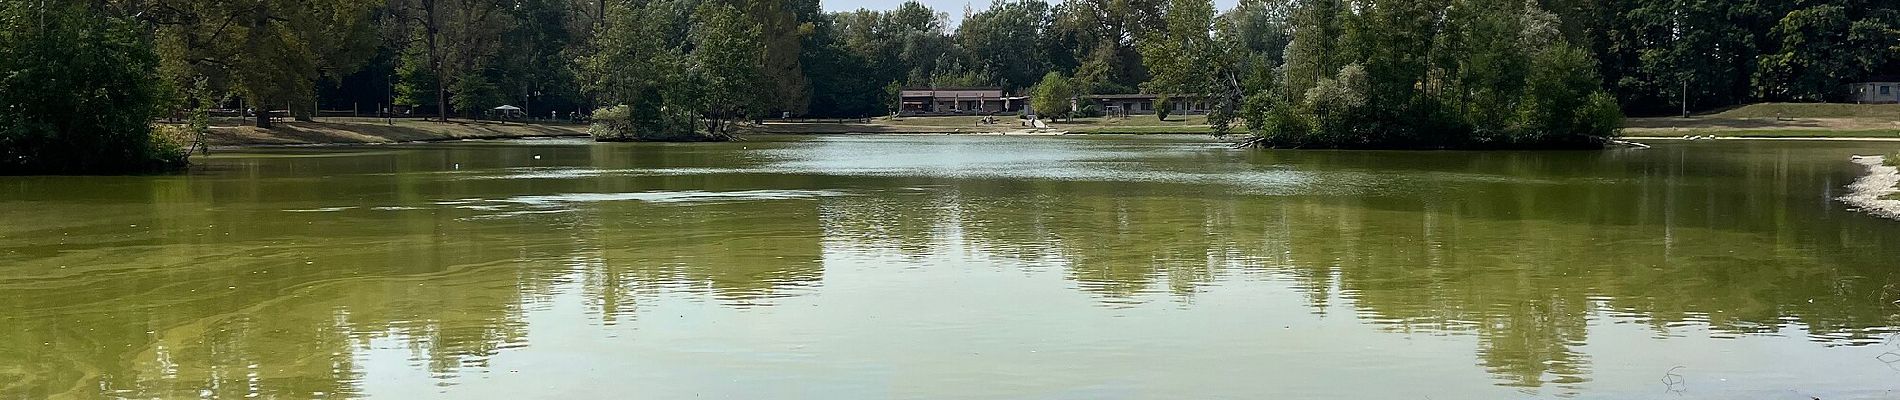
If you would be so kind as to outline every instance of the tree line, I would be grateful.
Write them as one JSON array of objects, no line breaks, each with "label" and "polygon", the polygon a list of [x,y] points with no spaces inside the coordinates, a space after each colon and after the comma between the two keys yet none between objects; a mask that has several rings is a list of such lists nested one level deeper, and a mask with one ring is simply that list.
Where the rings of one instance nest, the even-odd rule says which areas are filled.
[{"label": "tree line", "polygon": [[[6,162],[46,156],[32,138],[63,130],[49,117],[76,109],[113,110],[130,121],[220,107],[289,111],[292,117],[306,119],[322,109],[374,112],[399,109],[429,117],[476,116],[502,103],[521,106],[532,116],[573,117],[603,111],[611,135],[717,139],[730,134],[733,121],[766,116],[859,117],[890,113],[902,87],[992,86],[1018,93],[1089,94],[1149,93],[1208,97],[1217,132],[1251,132],[1264,145],[1299,147],[1505,146],[1578,143],[1613,133],[1621,114],[1660,115],[1764,101],[1842,101],[1850,96],[1846,83],[1900,73],[1900,3],[1864,0],[1245,0],[1224,13],[1205,0],[999,0],[951,25],[949,14],[911,1],[893,9],[827,12],[814,0],[71,0],[6,2],[2,99],[6,103]],[[124,93],[102,99],[75,98],[95,88]],[[150,136],[136,128],[101,128],[131,137]],[[103,105],[93,101],[148,102],[151,106]],[[1032,90],[1050,77],[1061,87]],[[268,112],[258,112],[256,125],[269,126]],[[64,64],[118,68],[108,73]],[[85,73],[90,80],[52,79]],[[106,82],[116,76],[144,82]]]}]

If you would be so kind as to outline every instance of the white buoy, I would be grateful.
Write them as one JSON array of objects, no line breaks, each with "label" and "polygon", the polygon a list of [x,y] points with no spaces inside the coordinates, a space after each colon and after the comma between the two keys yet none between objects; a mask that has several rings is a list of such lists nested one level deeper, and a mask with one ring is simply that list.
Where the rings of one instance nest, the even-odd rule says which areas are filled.
[{"label": "white buoy", "polygon": [[533,158],[533,159],[538,160],[542,159],[542,156],[538,155],[534,155]]}]

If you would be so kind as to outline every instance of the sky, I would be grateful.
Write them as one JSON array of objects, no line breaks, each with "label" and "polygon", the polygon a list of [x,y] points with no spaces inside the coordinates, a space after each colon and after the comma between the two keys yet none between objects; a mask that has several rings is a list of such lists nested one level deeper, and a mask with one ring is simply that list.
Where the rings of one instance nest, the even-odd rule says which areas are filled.
[{"label": "sky", "polygon": [[[990,4],[992,0],[918,0],[937,11],[949,13],[952,27],[960,22],[966,4],[976,11],[981,11]],[[849,11],[859,9],[888,10],[893,9],[908,0],[821,0],[823,8],[827,11]],[[1240,0],[1214,0],[1216,7],[1224,11],[1234,6]],[[1060,0],[1045,0],[1051,3],[1058,3]]]}]

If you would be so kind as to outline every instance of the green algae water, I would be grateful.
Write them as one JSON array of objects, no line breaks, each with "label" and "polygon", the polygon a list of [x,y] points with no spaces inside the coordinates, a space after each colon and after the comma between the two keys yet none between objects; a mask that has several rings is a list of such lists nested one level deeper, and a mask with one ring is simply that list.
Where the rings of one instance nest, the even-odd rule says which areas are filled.
[{"label": "green algae water", "polygon": [[1900,379],[1900,223],[1856,213],[1834,200],[1862,171],[1847,156],[1892,153],[1884,143],[1816,142],[1664,143],[1653,149],[1591,152],[1441,152],[1239,151],[1189,138],[869,136],[767,139],[725,144],[604,144],[559,140],[329,148],[251,149],[214,154],[187,176],[0,178],[0,398],[438,398],[1131,399],[1144,398],[1892,398]]}]

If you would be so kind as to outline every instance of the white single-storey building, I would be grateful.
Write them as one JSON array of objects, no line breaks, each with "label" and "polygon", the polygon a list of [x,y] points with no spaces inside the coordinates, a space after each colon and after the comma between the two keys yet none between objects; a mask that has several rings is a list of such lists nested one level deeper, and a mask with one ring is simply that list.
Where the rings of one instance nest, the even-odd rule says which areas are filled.
[{"label": "white single-storey building", "polygon": [[1850,87],[1851,98],[1858,103],[1900,103],[1900,79],[1883,79],[1879,81],[1854,83]]},{"label": "white single-storey building", "polygon": [[[1085,96],[1081,99],[1098,104],[1104,114],[1115,116],[1140,115],[1150,115],[1156,113],[1155,104],[1162,96],[1154,94],[1115,94],[1113,95],[1095,95]],[[1173,95],[1169,102],[1172,114],[1205,114],[1209,109],[1210,101],[1205,95]]]},{"label": "white single-storey building", "polygon": [[901,103],[900,114],[905,115],[991,114],[1017,112],[1022,111],[1027,102],[1027,97],[1009,95],[1000,88],[908,88],[901,91]]}]

